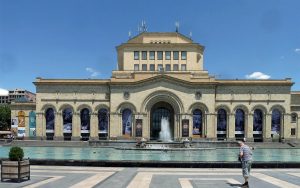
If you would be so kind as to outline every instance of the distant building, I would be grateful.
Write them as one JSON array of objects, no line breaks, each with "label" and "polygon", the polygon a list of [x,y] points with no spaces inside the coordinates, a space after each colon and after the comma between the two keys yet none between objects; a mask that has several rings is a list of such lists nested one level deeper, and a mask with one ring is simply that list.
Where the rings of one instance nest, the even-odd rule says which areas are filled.
[{"label": "distant building", "polygon": [[0,104],[7,104],[8,102],[8,100],[9,96],[7,95],[0,95]]},{"label": "distant building", "polygon": [[15,102],[19,99],[24,102],[24,101],[29,102],[35,102],[36,100],[36,94],[26,90],[22,89],[13,89],[15,90],[10,90],[9,89],[8,94],[4,94],[0,95],[0,104],[9,104],[13,102]]}]

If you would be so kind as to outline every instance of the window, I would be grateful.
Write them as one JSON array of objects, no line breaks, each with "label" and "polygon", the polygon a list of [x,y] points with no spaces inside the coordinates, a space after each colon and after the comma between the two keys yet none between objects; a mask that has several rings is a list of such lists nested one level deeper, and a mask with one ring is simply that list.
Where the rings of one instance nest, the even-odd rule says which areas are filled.
[{"label": "window", "polygon": [[142,71],[147,71],[147,64],[142,64]]},{"label": "window", "polygon": [[186,60],[187,58],[187,52],[185,51],[181,51],[181,60]]},{"label": "window", "polygon": [[181,66],[181,71],[186,71],[186,66],[187,65],[183,64]]},{"label": "window", "polygon": [[165,70],[167,71],[171,71],[171,65],[170,64],[166,64]]},{"label": "window", "polygon": [[296,129],[295,128],[291,128],[291,135],[294,136],[296,135]]},{"label": "window", "polygon": [[162,64],[158,64],[157,69],[159,71],[163,71],[163,65]]},{"label": "window", "polygon": [[291,116],[291,122],[293,122],[293,123],[297,121],[297,114],[293,113]]},{"label": "window", "polygon": [[134,71],[138,71],[139,69],[139,64],[134,64]]},{"label": "window", "polygon": [[134,51],[134,60],[139,60],[139,51]]},{"label": "window", "polygon": [[158,51],[157,54],[157,59],[159,60],[163,60],[163,52],[162,51]]},{"label": "window", "polygon": [[178,71],[179,69],[179,68],[178,64],[174,64],[173,67],[173,71]]},{"label": "window", "polygon": [[155,52],[154,51],[150,51],[150,54],[149,59],[151,60],[155,60]]},{"label": "window", "polygon": [[178,60],[179,58],[179,52],[178,51],[174,51],[173,54],[173,60]]},{"label": "window", "polygon": [[165,54],[165,58],[166,60],[170,60],[171,58],[171,52],[170,51],[166,51]]},{"label": "window", "polygon": [[142,51],[142,60],[147,60],[147,51]]},{"label": "window", "polygon": [[155,65],[154,64],[150,64],[150,71],[155,71]]}]

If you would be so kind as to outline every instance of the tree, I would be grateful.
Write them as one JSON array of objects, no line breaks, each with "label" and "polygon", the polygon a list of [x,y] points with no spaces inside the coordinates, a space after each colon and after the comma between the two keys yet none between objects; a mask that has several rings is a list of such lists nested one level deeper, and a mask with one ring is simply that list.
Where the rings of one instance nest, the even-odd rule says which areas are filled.
[{"label": "tree", "polygon": [[0,105],[0,130],[5,130],[10,129],[11,125],[11,110],[9,106],[7,105]]}]

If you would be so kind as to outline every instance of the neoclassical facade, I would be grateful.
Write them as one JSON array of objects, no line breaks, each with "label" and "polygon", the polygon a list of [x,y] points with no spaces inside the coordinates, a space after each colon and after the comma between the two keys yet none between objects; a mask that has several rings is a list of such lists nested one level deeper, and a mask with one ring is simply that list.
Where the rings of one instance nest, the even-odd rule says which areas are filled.
[{"label": "neoclassical facade", "polygon": [[[118,61],[118,70],[112,72],[112,77],[108,79],[51,79],[37,78],[35,82],[37,95],[35,104],[36,122],[36,133],[35,138],[53,140],[76,140],[129,139],[144,138],[155,141],[160,139],[159,135],[161,130],[162,118],[167,119],[173,140],[180,140],[187,137],[195,139],[216,140],[237,140],[245,137],[251,141],[275,141],[295,139],[300,139],[299,119],[300,115],[300,92],[291,92],[292,79],[272,80],[231,80],[217,79],[212,76],[203,68],[204,46],[194,42],[189,38],[177,32],[166,33],[144,32],[117,47]],[[15,117],[23,104],[15,104],[11,115]]]}]

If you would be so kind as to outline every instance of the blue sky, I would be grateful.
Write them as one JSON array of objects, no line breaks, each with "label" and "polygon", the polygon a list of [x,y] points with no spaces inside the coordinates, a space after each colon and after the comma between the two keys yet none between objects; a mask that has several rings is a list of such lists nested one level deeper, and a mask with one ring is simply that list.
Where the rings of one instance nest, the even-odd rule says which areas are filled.
[{"label": "blue sky", "polygon": [[[188,36],[192,31],[192,39],[205,46],[204,67],[211,74],[223,79],[242,79],[263,76],[260,78],[278,79],[291,78],[295,83],[291,90],[300,90],[300,0],[190,0],[186,1],[178,0],[154,0],[150,1],[142,0],[129,0],[125,1],[103,0],[0,0],[0,89],[6,89],[23,88],[35,92],[35,87],[32,83],[36,77],[51,78],[86,78],[105,79],[111,77],[111,71],[116,69],[117,61],[116,46],[128,40],[128,34],[130,30],[133,36],[137,34],[137,26],[143,20],[147,22],[149,32],[170,32],[175,31],[175,23],[177,20],[180,24],[179,32]],[[255,72],[259,72],[262,74],[251,75]]]}]

